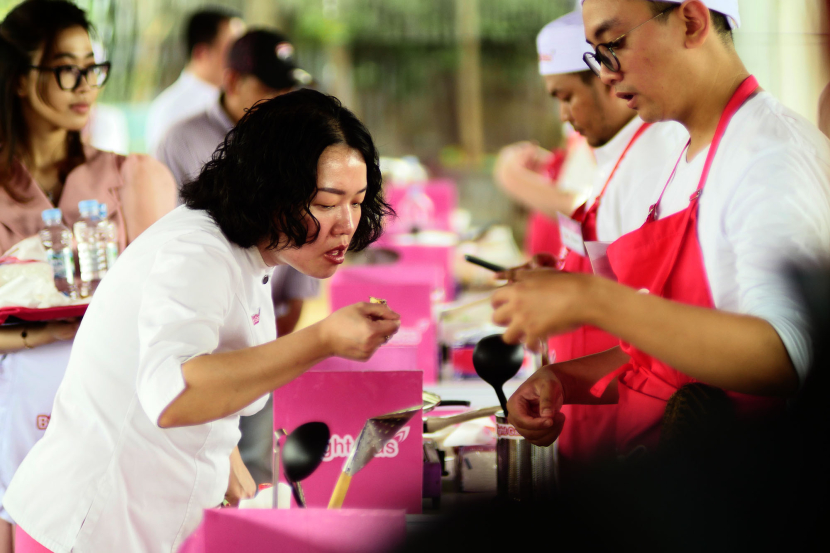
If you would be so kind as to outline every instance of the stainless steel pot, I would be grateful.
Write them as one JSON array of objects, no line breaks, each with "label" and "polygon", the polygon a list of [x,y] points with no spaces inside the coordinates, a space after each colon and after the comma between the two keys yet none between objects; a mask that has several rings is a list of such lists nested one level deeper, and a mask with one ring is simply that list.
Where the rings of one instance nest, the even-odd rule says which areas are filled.
[{"label": "stainless steel pot", "polygon": [[497,489],[499,498],[514,501],[545,501],[551,499],[555,491],[554,446],[542,447],[532,445],[523,438],[507,420],[502,411],[496,414],[497,428]]}]

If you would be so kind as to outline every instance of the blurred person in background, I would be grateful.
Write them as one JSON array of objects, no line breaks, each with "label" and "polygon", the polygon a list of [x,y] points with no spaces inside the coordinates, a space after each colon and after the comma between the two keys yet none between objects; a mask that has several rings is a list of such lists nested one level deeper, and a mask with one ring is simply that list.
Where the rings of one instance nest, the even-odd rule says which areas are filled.
[{"label": "blurred person in background", "polygon": [[678,120],[692,137],[681,153],[664,168],[663,183],[643,205],[651,205],[643,225],[610,245],[606,255],[617,282],[592,276],[541,271],[517,274],[518,282],[494,293],[495,321],[506,326],[505,340],[527,342],[534,348],[539,339],[587,323],[621,338],[620,346],[592,356],[548,366],[534,374],[509,400],[511,420],[519,432],[538,445],[552,442],[567,422],[558,409],[564,403],[618,403],[617,448],[621,455],[634,456],[679,448],[689,451],[717,447],[736,423],[758,423],[764,428],[785,410],[785,398],[793,396],[807,377],[812,347],[806,311],[785,271],[790,264],[819,262],[830,254],[830,143],[816,128],[759,88],[735,50],[731,31],[741,23],[737,0],[692,0],[665,2],[642,0],[584,0],[583,15],[587,39],[595,51],[585,54],[587,64],[646,121]]},{"label": "blurred person in background", "polygon": [[[547,211],[563,219],[563,225],[570,224],[572,232],[565,228],[561,233],[565,251],[538,255],[529,267],[548,266],[571,272],[592,273],[592,267],[582,241],[611,242],[638,227],[647,214],[647,199],[658,185],[664,162],[677,154],[688,139],[688,133],[678,123],[647,124],[586,66],[583,60],[585,38],[581,11],[577,10],[547,24],[537,37],[540,73],[549,94],[558,101],[560,120],[573,126],[587,141],[596,156],[598,170],[587,203],[582,195],[544,183],[529,167],[543,150],[534,144],[520,143],[502,151],[496,164],[496,174],[505,189],[528,206],[547,206]],[[606,461],[615,457],[615,405],[568,405],[561,410],[570,421],[557,440],[560,481],[565,485],[568,476],[588,464]],[[583,326],[575,331],[550,338],[549,345],[557,363],[605,351],[618,345],[618,338],[592,327]]]},{"label": "blurred person in background", "polygon": [[[159,145],[157,158],[171,169],[180,187],[197,177],[227,134],[255,103],[278,96],[310,82],[310,76],[293,63],[293,47],[286,37],[276,32],[265,30],[255,30],[247,33],[234,43],[229,53],[220,97],[203,112],[172,126]],[[287,265],[280,265],[275,268],[271,278],[271,285],[278,336],[283,336],[293,331],[300,317],[305,300],[316,296],[319,291],[319,280],[305,275]],[[242,435],[239,447],[242,458],[258,483],[271,482],[271,459],[273,419],[270,404],[254,415],[242,418],[240,424]]]},{"label": "blurred person in background", "polygon": [[[29,0],[12,9],[0,25],[0,77],[2,100],[0,111],[0,250],[5,251],[20,241],[37,234],[43,227],[41,211],[57,207],[62,210],[64,223],[71,227],[79,218],[78,201],[92,199],[105,204],[119,230],[121,250],[161,216],[175,206],[175,183],[164,165],[146,156],[134,155],[126,157],[94,149],[81,143],[80,132],[110,71],[108,62],[96,63],[89,36],[90,24],[82,10],[64,0]],[[3,508],[4,495],[9,482],[28,451],[43,435],[56,391],[66,369],[73,338],[78,326],[76,322],[54,322],[0,328],[0,472],[0,551],[9,552],[12,519]]]},{"label": "blurred person in background", "polygon": [[233,42],[244,33],[245,26],[238,13],[224,8],[211,8],[194,12],[188,20],[185,29],[185,44],[188,61],[178,79],[160,94],[150,105],[147,115],[145,133],[145,150],[154,156],[159,143],[170,127],[176,123],[199,113],[215,102],[219,95],[228,51]]},{"label": "blurred person in background", "polygon": [[198,178],[181,189],[184,204],[157,222],[127,249],[101,283],[79,329],[67,373],[56,396],[50,428],[21,465],[6,494],[6,507],[18,522],[17,533],[57,553],[140,553],[176,550],[198,526],[205,510],[253,496],[257,488],[238,455],[239,418],[262,409],[271,391],[295,379],[316,364],[332,356],[365,361],[398,331],[401,318],[385,305],[362,302],[341,308],[316,324],[277,339],[268,278],[275,265],[286,264],[317,278],[330,278],[344,262],[347,250],[361,251],[379,238],[390,207],[383,200],[377,150],[367,128],[334,98],[306,88],[259,103],[234,127]]}]

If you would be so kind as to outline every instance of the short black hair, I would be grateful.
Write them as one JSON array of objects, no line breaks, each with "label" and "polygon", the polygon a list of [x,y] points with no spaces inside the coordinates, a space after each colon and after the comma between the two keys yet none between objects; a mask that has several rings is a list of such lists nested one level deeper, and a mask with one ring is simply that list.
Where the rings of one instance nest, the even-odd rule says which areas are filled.
[{"label": "short black hair", "polygon": [[[320,226],[310,211],[311,202],[317,192],[317,167],[320,156],[328,146],[344,144],[360,153],[367,167],[367,186],[358,225],[349,247],[353,251],[364,249],[381,236],[383,217],[394,213],[383,197],[378,153],[369,132],[351,111],[343,107],[337,98],[311,89],[302,89],[256,103],[229,133],[195,180],[185,183],[180,192],[183,203],[189,207],[206,211],[230,241],[245,249],[267,241],[270,249],[298,248],[316,239]],[[310,220],[318,229],[311,237],[305,220]]]},{"label": "short black hair", "polygon": [[186,25],[185,32],[186,53],[189,60],[195,47],[200,44],[213,44],[219,33],[220,26],[234,18],[241,17],[239,13],[229,9],[216,7],[212,7],[198,11],[192,14],[188,20]]},{"label": "short black hair", "polygon": [[[733,43],[733,33],[726,15],[713,10],[709,10],[711,19],[713,23],[713,27],[719,36],[728,43]],[[673,2],[656,1],[648,0],[653,15],[657,15],[665,11],[675,9],[681,5]]]}]

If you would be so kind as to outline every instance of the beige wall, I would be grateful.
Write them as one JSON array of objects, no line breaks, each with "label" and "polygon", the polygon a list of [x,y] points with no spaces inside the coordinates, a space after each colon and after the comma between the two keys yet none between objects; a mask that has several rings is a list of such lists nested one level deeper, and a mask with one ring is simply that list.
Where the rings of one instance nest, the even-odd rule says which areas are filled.
[{"label": "beige wall", "polygon": [[740,0],[742,27],[735,34],[736,47],[749,70],[757,76],[762,86],[776,96],[786,105],[814,123],[817,118],[817,106],[820,93],[830,79],[830,73],[825,53],[828,47],[828,40],[826,20],[823,14],[823,0]]}]

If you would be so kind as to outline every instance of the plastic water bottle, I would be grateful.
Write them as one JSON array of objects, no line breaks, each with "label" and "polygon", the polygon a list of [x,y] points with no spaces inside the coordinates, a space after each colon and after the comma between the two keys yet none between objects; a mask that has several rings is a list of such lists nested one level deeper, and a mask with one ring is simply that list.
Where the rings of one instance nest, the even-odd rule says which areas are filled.
[{"label": "plastic water bottle", "polygon": [[100,276],[97,256],[96,231],[98,220],[98,202],[94,200],[87,200],[79,202],[80,219],[75,223],[73,228],[78,251],[78,256],[80,272],[80,292],[82,297],[86,297],[93,293],[100,280]]},{"label": "plastic water bottle", "polygon": [[72,232],[62,222],[62,211],[56,208],[42,211],[42,218],[45,228],[39,232],[39,237],[46,251],[47,259],[51,266],[54,274],[55,285],[58,291],[74,299],[78,297],[75,283]]},{"label": "plastic water bottle", "polygon": [[99,266],[99,274],[102,279],[106,271],[110,270],[113,266],[119,254],[118,247],[118,238],[117,229],[113,221],[108,218],[108,209],[106,204],[102,203],[99,206],[99,220],[96,231],[97,255]]}]

